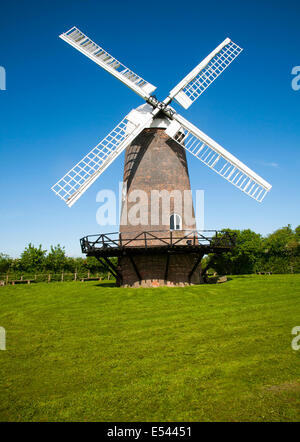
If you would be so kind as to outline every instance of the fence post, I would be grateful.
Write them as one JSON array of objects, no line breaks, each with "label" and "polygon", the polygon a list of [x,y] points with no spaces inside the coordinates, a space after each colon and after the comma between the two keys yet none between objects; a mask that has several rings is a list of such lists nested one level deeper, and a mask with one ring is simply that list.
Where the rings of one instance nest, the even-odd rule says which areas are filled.
[{"label": "fence post", "polygon": [[75,271],[74,275],[74,279],[76,282],[77,278],[77,273]]},{"label": "fence post", "polygon": [[64,280],[64,273],[62,272],[61,279],[62,283]]},{"label": "fence post", "polygon": [[23,279],[23,274],[20,278],[21,282]]},{"label": "fence post", "polygon": [[9,277],[7,273],[6,278],[6,284],[8,284],[8,281]]},{"label": "fence post", "polygon": [[110,279],[110,272],[108,272],[107,277],[109,281]]},{"label": "fence post", "polygon": [[51,281],[51,274],[48,274],[48,283],[52,282]]}]

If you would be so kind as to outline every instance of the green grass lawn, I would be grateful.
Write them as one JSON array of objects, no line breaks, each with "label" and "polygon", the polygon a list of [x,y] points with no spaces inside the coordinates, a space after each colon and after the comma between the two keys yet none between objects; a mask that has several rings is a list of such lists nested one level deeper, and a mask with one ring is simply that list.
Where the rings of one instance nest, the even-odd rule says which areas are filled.
[{"label": "green grass lawn", "polygon": [[196,286],[184,288],[131,289],[114,288],[109,284],[71,282],[0,287],[0,326],[5,327],[7,335],[7,351],[0,351],[0,421],[95,421],[298,421],[300,416],[300,352],[291,349],[292,328],[300,324],[300,275],[236,276],[225,284]]}]

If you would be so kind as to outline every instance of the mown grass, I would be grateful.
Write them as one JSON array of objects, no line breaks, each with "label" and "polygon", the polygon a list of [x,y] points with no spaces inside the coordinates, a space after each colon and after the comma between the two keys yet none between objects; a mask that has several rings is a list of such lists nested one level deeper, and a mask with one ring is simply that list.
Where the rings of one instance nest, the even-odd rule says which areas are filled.
[{"label": "mown grass", "polygon": [[72,282],[0,287],[0,326],[5,327],[7,334],[7,351],[0,351],[0,420],[5,421],[199,421],[298,421],[300,414],[300,352],[291,349],[292,328],[300,324],[300,275],[236,276],[225,284],[196,286],[185,288],[127,289],[112,287],[108,284]]}]

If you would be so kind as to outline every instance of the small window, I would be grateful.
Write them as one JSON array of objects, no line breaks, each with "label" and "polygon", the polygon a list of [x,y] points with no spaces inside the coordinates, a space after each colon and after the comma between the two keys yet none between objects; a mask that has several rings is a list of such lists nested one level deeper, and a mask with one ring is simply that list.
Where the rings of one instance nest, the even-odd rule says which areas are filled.
[{"label": "small window", "polygon": [[176,214],[172,214],[170,217],[170,230],[181,230],[182,228],[181,218],[180,215]]}]

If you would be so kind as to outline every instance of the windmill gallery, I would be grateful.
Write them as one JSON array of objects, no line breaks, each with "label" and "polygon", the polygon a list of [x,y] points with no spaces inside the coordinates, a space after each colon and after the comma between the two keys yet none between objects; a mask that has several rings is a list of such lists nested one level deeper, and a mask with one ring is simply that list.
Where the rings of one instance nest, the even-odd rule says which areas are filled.
[{"label": "windmill gallery", "polygon": [[[51,188],[70,208],[124,150],[125,153],[121,215],[119,233],[90,235],[81,239],[82,252],[95,257],[113,273],[119,286],[149,286],[197,284],[203,281],[201,263],[203,256],[208,253],[221,253],[234,246],[234,238],[227,232],[197,230],[186,155],[186,151],[250,197],[261,203],[272,186],[211,138],[179,114],[169,105],[173,99],[185,109],[189,108],[209,86],[231,63],[243,49],[227,38],[172,89],[164,101],[159,101],[152,93],[157,88],[129,69],[75,27],[59,36],[65,41],[117,78],[144,99],[146,103],[130,111],[110,133]],[[140,203],[140,209],[145,215],[142,222],[132,222],[126,218],[139,195],[144,195],[145,201],[149,201],[155,190],[161,195],[168,192],[168,205],[160,198],[154,213],[150,206]],[[179,203],[179,195],[189,195],[183,203]],[[114,265],[109,258],[118,257],[118,264]]]}]

